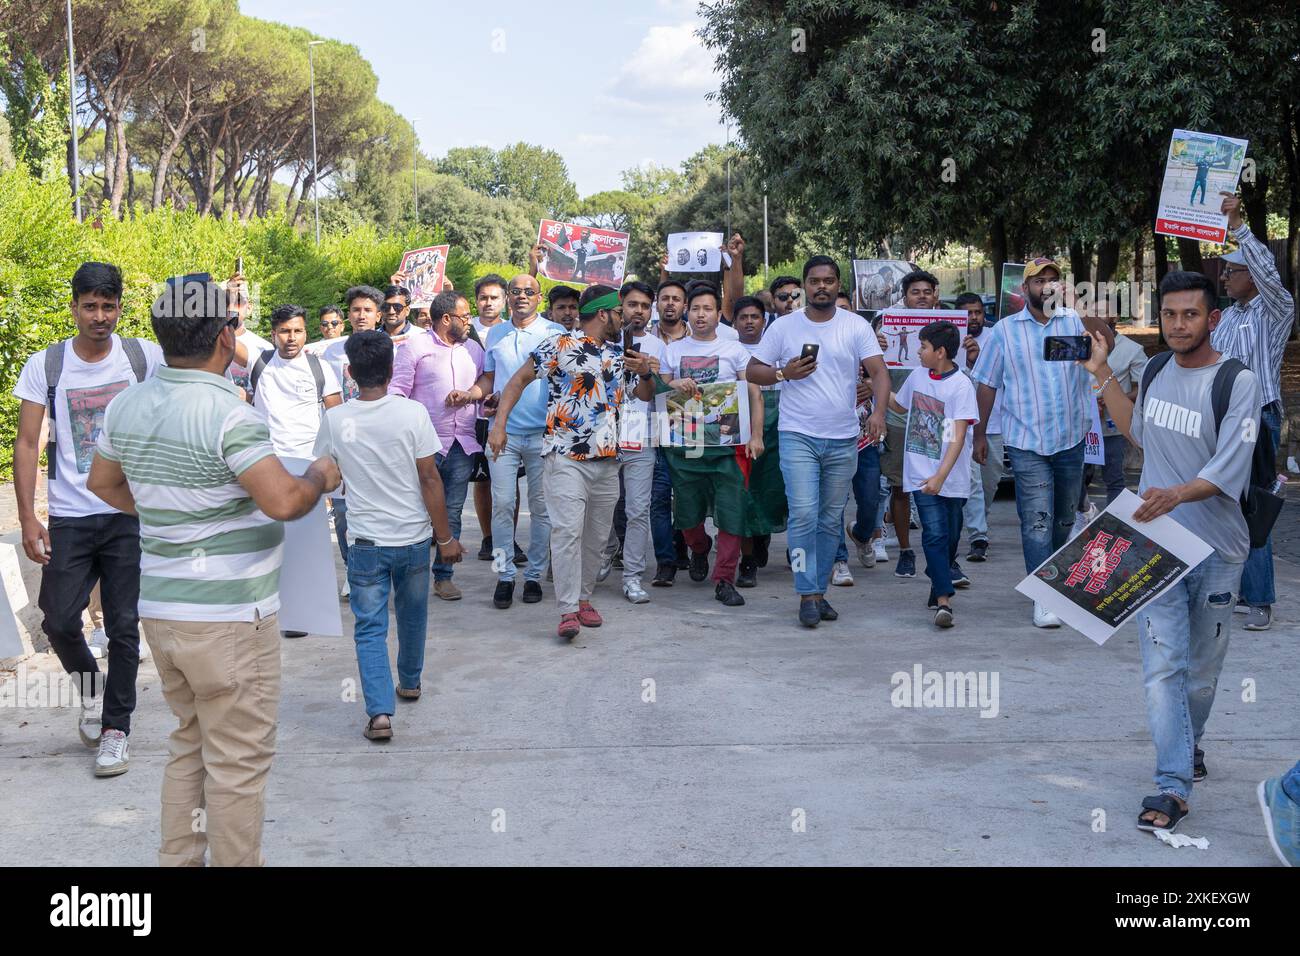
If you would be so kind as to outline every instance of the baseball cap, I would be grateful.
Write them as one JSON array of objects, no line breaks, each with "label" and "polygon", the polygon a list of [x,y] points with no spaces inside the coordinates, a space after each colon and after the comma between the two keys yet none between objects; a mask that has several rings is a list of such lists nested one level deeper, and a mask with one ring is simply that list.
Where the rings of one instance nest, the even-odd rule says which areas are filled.
[{"label": "baseball cap", "polygon": [[1239,248],[1231,252],[1223,254],[1219,257],[1221,262],[1237,265],[1247,265],[1247,263],[1242,250]]},{"label": "baseball cap", "polygon": [[1050,268],[1058,272],[1058,276],[1063,275],[1063,271],[1055,260],[1050,257],[1037,257],[1026,263],[1023,275],[1023,280],[1027,280]]}]

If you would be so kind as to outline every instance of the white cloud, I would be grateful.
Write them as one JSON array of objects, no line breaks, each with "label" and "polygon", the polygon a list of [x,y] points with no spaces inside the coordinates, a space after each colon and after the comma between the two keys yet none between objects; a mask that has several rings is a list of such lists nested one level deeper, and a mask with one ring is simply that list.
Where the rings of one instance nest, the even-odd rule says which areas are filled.
[{"label": "white cloud", "polygon": [[717,87],[713,58],[695,34],[697,25],[694,21],[675,25],[650,27],[631,58],[624,63],[614,87],[615,91],[626,95],[659,97],[665,94],[682,94],[700,97]]}]

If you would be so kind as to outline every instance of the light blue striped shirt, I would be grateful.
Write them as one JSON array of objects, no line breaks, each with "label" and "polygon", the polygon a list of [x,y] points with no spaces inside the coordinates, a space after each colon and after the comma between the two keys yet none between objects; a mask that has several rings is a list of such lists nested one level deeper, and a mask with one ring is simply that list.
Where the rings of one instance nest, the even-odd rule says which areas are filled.
[{"label": "light blue striped shirt", "polygon": [[1078,313],[1064,308],[1043,325],[1036,321],[1027,308],[997,322],[981,340],[981,351],[971,376],[976,382],[1000,390],[1003,444],[1047,456],[1071,448],[1084,440],[1091,423],[1091,402],[1090,375],[1076,362],[1051,362],[1044,360],[1044,339],[1049,335],[1087,335]]}]

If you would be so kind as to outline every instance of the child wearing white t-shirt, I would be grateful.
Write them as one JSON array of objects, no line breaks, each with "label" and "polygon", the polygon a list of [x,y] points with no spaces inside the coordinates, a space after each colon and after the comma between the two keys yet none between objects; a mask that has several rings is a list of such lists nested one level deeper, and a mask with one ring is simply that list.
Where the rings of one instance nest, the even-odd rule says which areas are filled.
[{"label": "child wearing white t-shirt", "polygon": [[962,509],[970,493],[971,427],[979,420],[974,384],[953,364],[961,343],[955,325],[941,321],[926,326],[919,334],[918,356],[921,366],[912,371],[890,403],[892,410],[908,416],[904,442],[903,489],[914,494],[923,529],[922,540],[931,586],[928,607],[935,610],[934,624],[945,629],[954,625],[951,604],[955,580],[968,588],[969,582],[955,561],[962,524]]}]

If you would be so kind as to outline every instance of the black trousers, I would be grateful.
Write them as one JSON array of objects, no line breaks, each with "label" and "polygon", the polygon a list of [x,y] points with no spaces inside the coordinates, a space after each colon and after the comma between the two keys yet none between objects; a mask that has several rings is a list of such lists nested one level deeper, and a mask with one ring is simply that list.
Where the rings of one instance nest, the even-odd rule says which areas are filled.
[{"label": "black trousers", "polygon": [[[136,680],[140,654],[138,620],[141,556],[138,518],[124,514],[111,513],[82,517],[49,517],[51,561],[43,567],[38,604],[44,615],[42,627],[66,672],[79,678],[81,695],[102,696],[102,728],[130,733],[130,719],[136,703]],[[100,582],[105,631],[108,638],[108,672],[102,676],[83,634],[82,618],[95,583]]]}]

